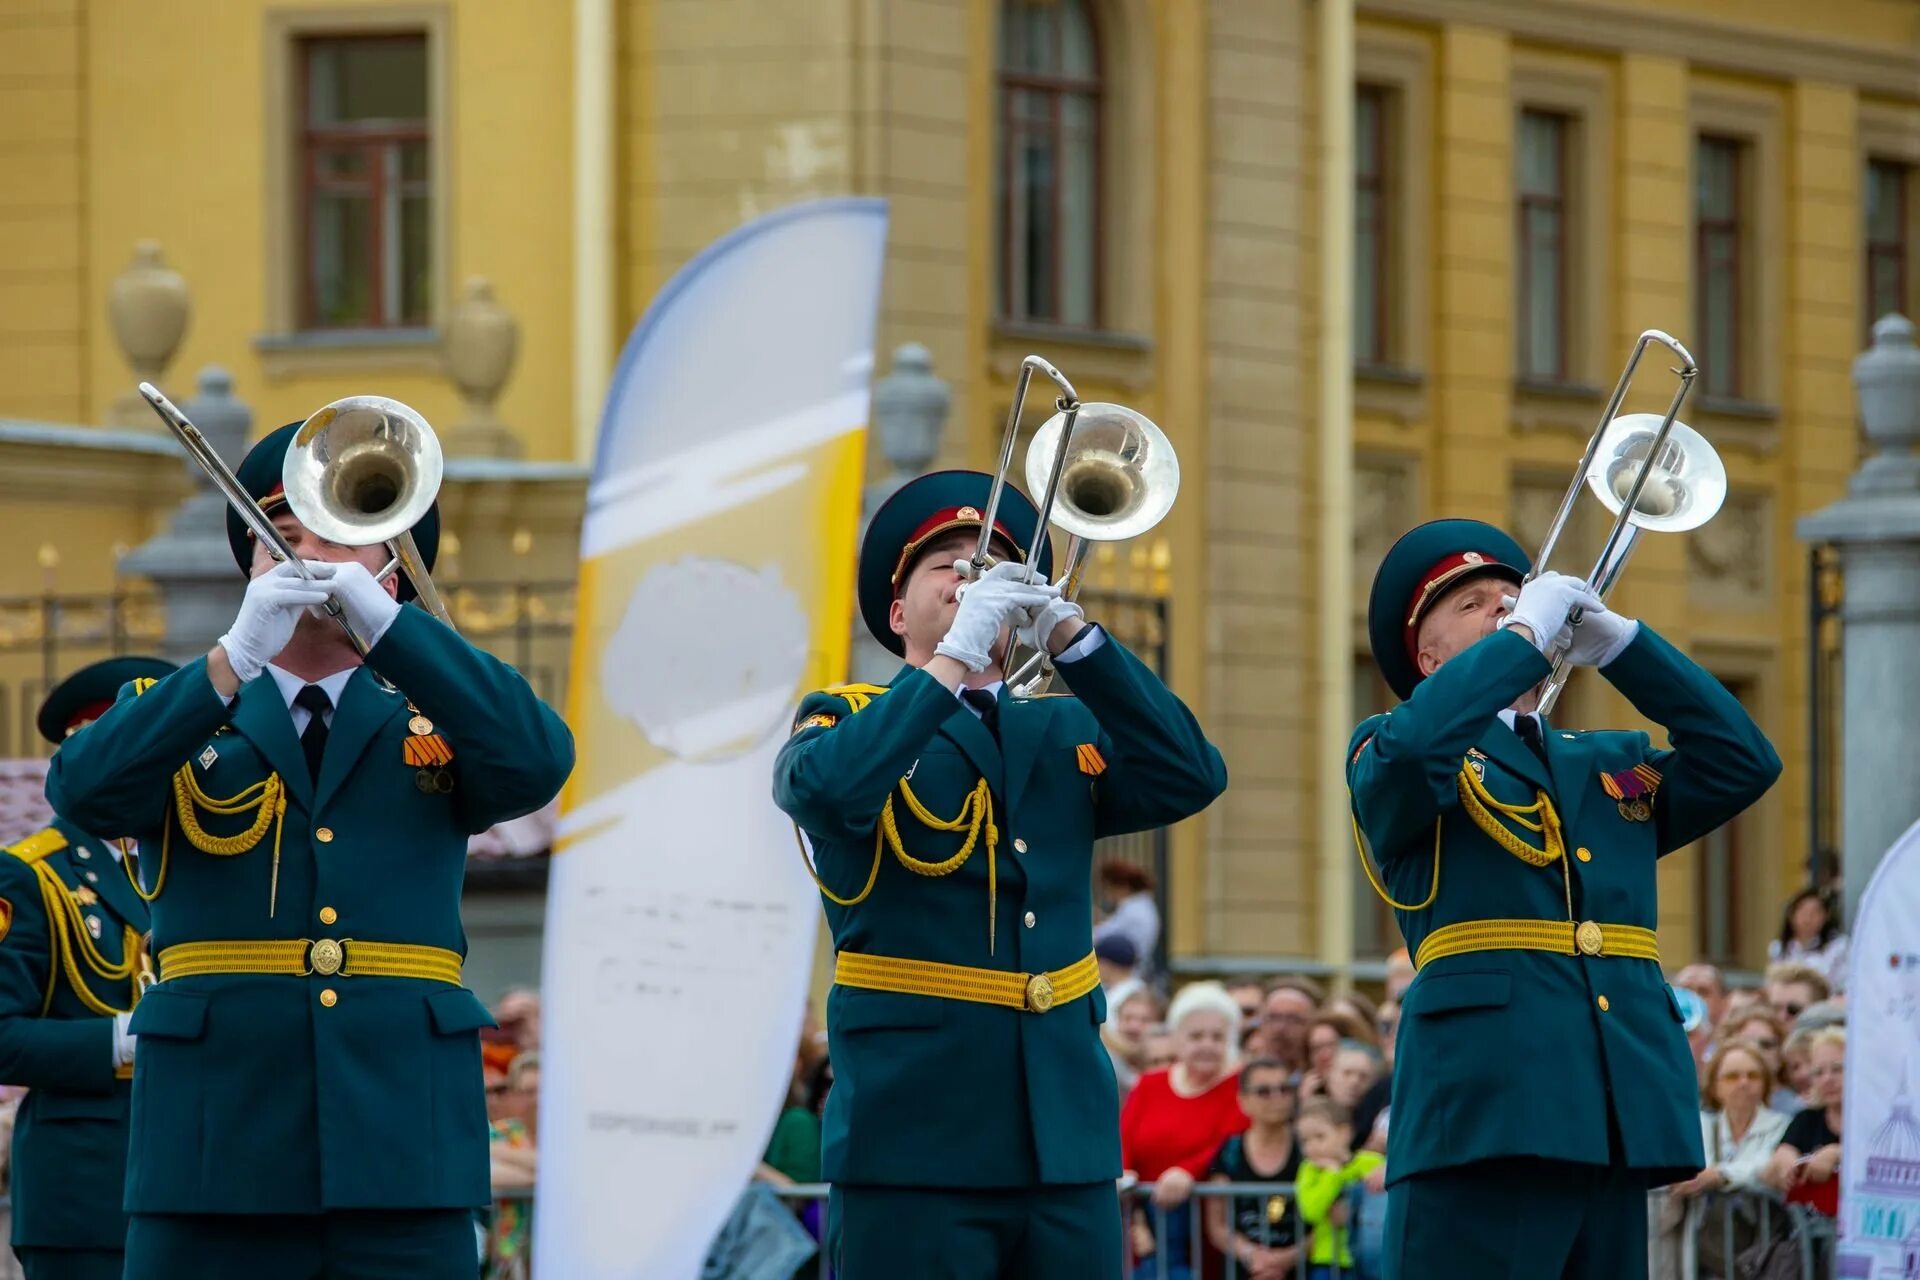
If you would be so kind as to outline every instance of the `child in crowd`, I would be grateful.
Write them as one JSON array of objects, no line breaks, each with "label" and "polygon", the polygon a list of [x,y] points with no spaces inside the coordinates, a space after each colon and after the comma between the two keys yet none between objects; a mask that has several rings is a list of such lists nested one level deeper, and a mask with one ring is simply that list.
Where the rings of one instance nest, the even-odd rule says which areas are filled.
[{"label": "child in crowd", "polygon": [[1331,1280],[1338,1275],[1350,1274],[1354,1267],[1349,1228],[1349,1192],[1362,1185],[1368,1173],[1385,1162],[1377,1152],[1354,1150],[1351,1110],[1323,1097],[1302,1103],[1295,1126],[1303,1160],[1299,1168],[1296,1185],[1297,1206],[1302,1219],[1311,1232],[1310,1263],[1312,1280]]}]

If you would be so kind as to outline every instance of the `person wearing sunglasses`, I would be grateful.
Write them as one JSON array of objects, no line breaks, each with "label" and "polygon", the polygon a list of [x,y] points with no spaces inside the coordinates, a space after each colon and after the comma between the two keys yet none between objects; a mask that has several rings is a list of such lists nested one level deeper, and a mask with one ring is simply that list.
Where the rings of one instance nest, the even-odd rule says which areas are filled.
[{"label": "person wearing sunglasses", "polygon": [[[1239,1077],[1239,1103],[1250,1124],[1245,1132],[1231,1136],[1220,1147],[1209,1170],[1210,1182],[1288,1184],[1296,1180],[1302,1156],[1294,1128],[1298,1094],[1285,1063],[1264,1057],[1244,1064]],[[1277,1190],[1267,1195],[1233,1196],[1230,1203],[1214,1198],[1205,1205],[1208,1242],[1223,1254],[1231,1254],[1248,1280],[1277,1280],[1294,1275],[1300,1255],[1298,1214],[1290,1196]]]}]

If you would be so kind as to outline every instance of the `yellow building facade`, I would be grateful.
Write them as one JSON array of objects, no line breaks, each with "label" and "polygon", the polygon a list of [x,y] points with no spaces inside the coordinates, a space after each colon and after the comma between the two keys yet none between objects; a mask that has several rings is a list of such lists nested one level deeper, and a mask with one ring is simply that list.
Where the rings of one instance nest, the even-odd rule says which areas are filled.
[{"label": "yellow building facade", "polygon": [[[1360,0],[1349,45],[1329,64],[1319,24],[1348,10],[1327,0],[449,0],[194,0],[3,0],[0,35],[0,420],[155,430],[122,406],[133,381],[108,297],[141,242],[154,242],[191,294],[191,318],[161,381],[179,400],[203,365],[228,368],[260,431],[355,391],[396,395],[444,426],[474,417],[451,377],[448,333],[476,276],[518,324],[517,355],[492,407],[529,460],[583,462],[612,358],[656,289],[700,247],[752,215],[819,194],[880,193],[893,210],[880,345],[923,342],[955,392],[941,462],[989,465],[1022,355],[1045,353],[1091,398],[1131,403],[1165,426],[1183,458],[1181,502],[1154,539],[1106,565],[1107,585],[1165,593],[1169,674],[1227,752],[1232,790],[1173,839],[1170,936],[1176,961],[1200,969],[1377,960],[1397,939],[1360,880],[1328,780],[1352,722],[1378,704],[1357,612],[1380,552],[1410,523],[1441,514],[1481,515],[1538,539],[1635,335],[1656,326],[1692,343],[1708,372],[1687,416],[1721,447],[1734,485],[1727,512],[1701,533],[1647,540],[1618,597],[1734,685],[1781,748],[1789,773],[1763,805],[1713,846],[1662,866],[1666,949],[1754,967],[1807,855],[1807,566],[1792,520],[1840,495],[1856,454],[1849,369],[1874,305],[1913,305],[1914,173],[1920,173],[1920,14],[1899,0],[1836,0],[1814,9],[1780,0]],[[13,547],[55,546],[62,590],[105,590],[115,552],[157,530],[185,485],[144,451],[0,434],[0,535]],[[451,513],[467,576],[567,573],[568,517],[558,484],[489,490]],[[1588,676],[1564,700],[1567,723],[1632,723],[1632,711]],[[47,567],[26,555],[0,558],[0,597],[42,591]],[[1352,146],[1323,164],[1324,103],[1354,107]],[[1353,224],[1328,235],[1325,174],[1353,184]],[[1663,402],[1671,386],[1651,360],[1633,408]],[[1354,614],[1338,653],[1321,621],[1327,600]],[[1348,401],[1352,429],[1322,430],[1321,406]],[[1327,351],[1354,367],[1329,397]]]}]

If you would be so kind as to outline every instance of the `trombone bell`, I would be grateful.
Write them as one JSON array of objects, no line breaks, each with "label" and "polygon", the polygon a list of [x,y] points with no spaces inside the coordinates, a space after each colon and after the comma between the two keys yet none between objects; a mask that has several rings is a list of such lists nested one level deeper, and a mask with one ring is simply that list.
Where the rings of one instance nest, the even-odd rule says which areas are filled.
[{"label": "trombone bell", "polygon": [[[1161,429],[1142,414],[1119,404],[1092,402],[1079,405],[1049,520],[1067,533],[1089,541],[1123,541],[1142,535],[1159,523],[1171,509],[1179,489],[1179,463],[1173,447]],[[1068,415],[1058,412],[1043,424],[1030,444],[1024,463],[1028,492],[1044,492],[1060,446]]]},{"label": "trombone bell", "polygon": [[441,447],[427,420],[407,405],[383,396],[354,396],[332,402],[307,419],[290,444],[282,473],[288,506],[306,528],[325,540],[349,546],[369,546],[394,540],[423,519],[439,493],[444,465]]},{"label": "trombone bell", "polygon": [[[1627,519],[1632,526],[1652,532],[1685,532],[1707,524],[1723,505],[1728,490],[1725,466],[1703,435],[1676,419],[1653,457],[1644,486]],[[1611,513],[1618,517],[1663,425],[1663,414],[1641,413],[1614,417],[1603,435],[1586,474],[1587,487]]]}]

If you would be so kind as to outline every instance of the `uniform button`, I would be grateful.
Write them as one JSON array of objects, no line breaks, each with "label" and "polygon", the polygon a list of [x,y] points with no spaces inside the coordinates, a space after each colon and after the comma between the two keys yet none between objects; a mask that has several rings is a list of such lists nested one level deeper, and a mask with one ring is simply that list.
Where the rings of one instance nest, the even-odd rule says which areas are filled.
[{"label": "uniform button", "polygon": [[77,857],[82,860],[89,860],[91,856],[90,851],[83,847],[76,850]]},{"label": "uniform button", "polygon": [[338,917],[336,910],[329,905],[319,910],[318,917],[322,924],[330,925],[335,923]]},{"label": "uniform button", "polygon": [[329,843],[334,839],[334,834],[331,828],[322,826],[315,831],[315,838],[322,843]]},{"label": "uniform button", "polygon": [[1018,853],[1025,854],[1028,850],[1028,846],[1026,841],[1022,838],[1016,838],[1013,844],[1014,850]]},{"label": "uniform button", "polygon": [[1584,847],[1576,849],[1576,858],[1583,863],[1591,861],[1592,856],[1589,850]]},{"label": "uniform button", "polygon": [[1609,1011],[1610,1005],[1608,998],[1603,994],[1597,997],[1597,1002],[1599,1009],[1603,1012]]},{"label": "uniform button", "polygon": [[1024,923],[1027,928],[1031,928],[1035,927],[1037,920],[1035,913],[1030,911],[1024,914]]},{"label": "uniform button", "polygon": [[337,993],[331,988],[326,988],[321,991],[319,998],[321,1004],[325,1007],[331,1008],[337,1004],[338,998]]},{"label": "uniform button", "polygon": [[91,883],[98,883],[98,874],[89,870],[84,873],[86,879]]}]

